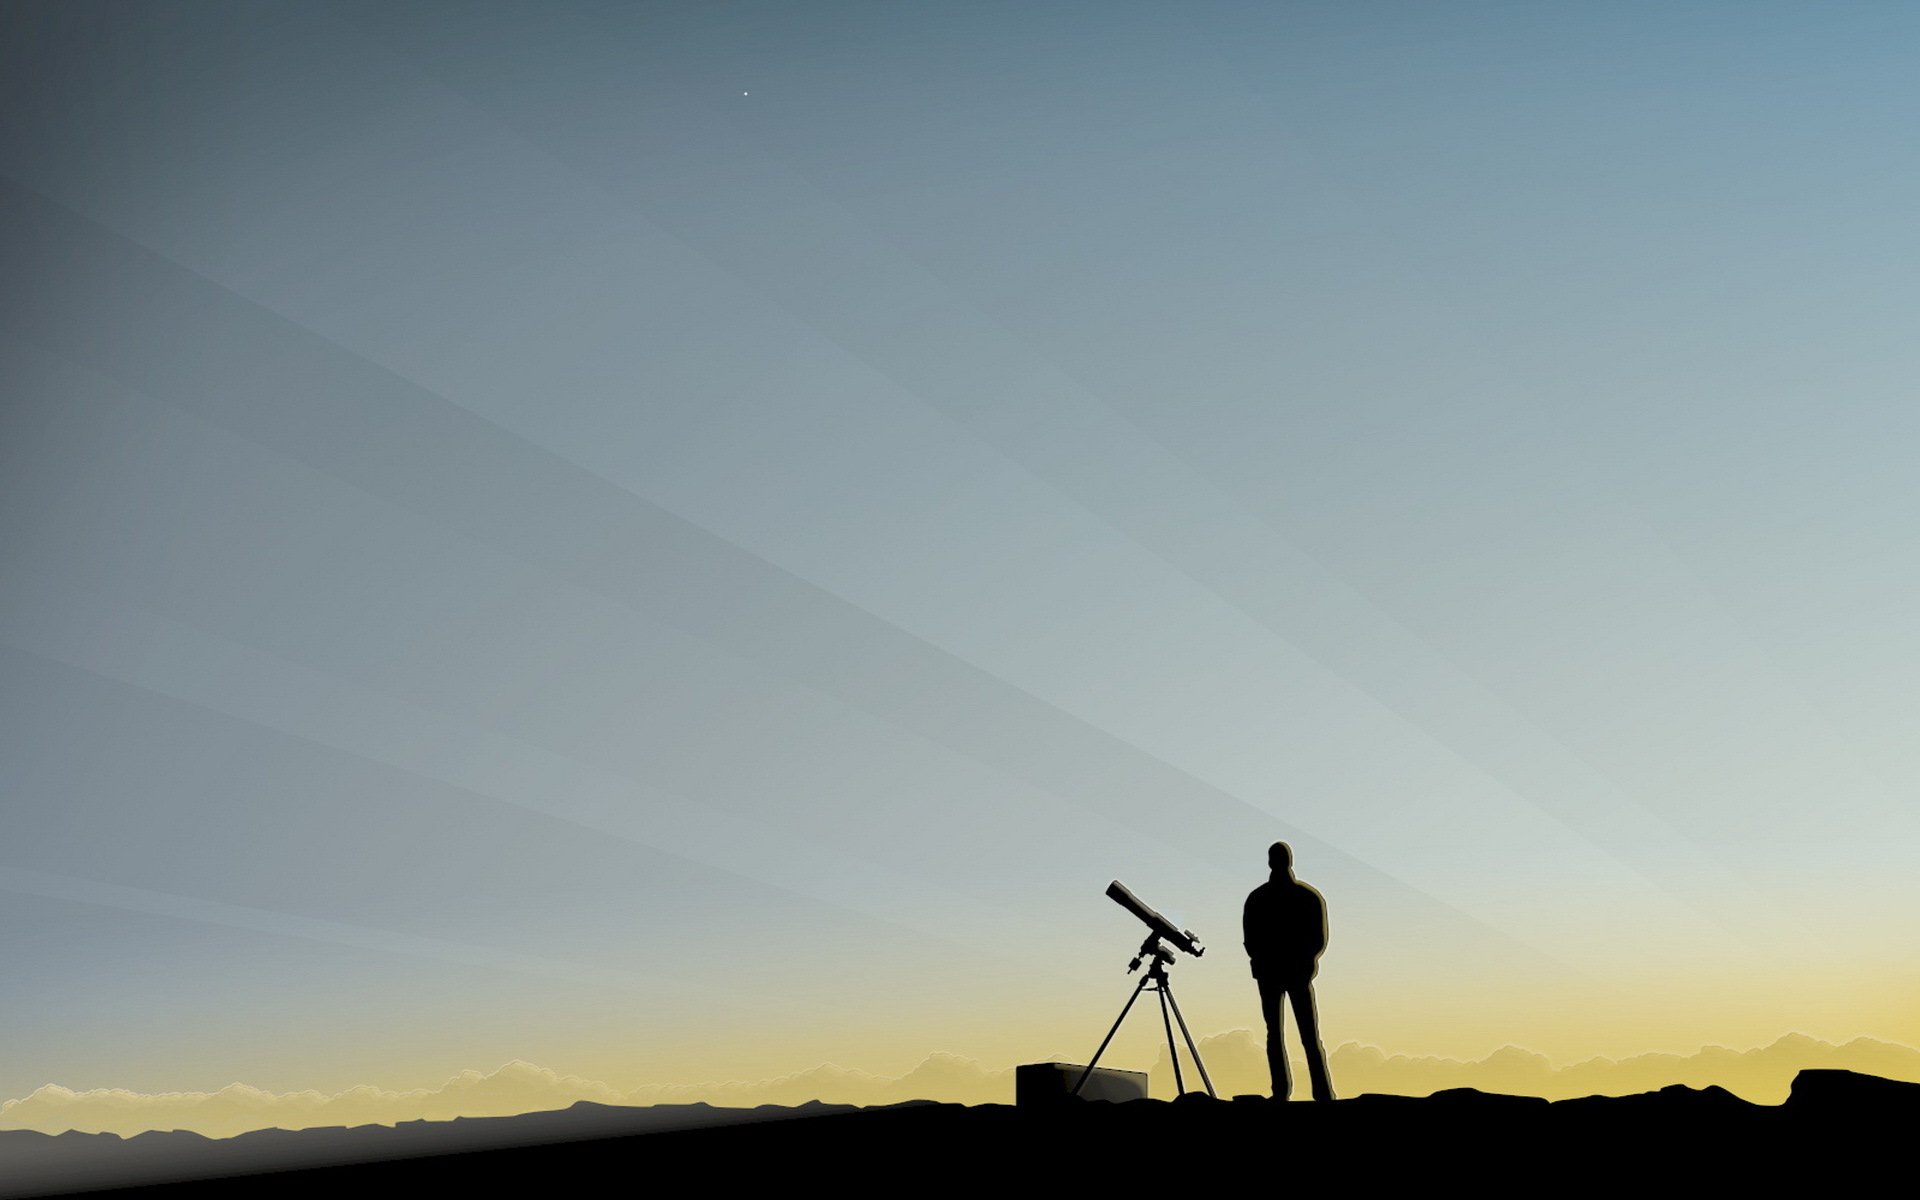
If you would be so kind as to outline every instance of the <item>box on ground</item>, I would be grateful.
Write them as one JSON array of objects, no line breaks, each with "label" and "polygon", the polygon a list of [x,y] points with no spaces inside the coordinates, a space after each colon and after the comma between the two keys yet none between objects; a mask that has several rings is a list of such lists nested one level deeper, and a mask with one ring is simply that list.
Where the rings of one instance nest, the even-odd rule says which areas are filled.
[{"label": "box on ground", "polygon": [[[1071,1098],[1074,1087],[1086,1069],[1084,1065],[1061,1063],[1020,1064],[1016,1069],[1016,1104],[1022,1108],[1063,1102]],[[1080,1091],[1078,1099],[1117,1102],[1147,1098],[1149,1075],[1145,1072],[1098,1068],[1093,1071]]]}]

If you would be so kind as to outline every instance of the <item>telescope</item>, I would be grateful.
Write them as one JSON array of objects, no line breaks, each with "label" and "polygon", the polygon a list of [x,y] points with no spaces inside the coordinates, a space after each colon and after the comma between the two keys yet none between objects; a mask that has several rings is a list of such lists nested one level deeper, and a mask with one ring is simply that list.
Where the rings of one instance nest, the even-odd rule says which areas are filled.
[{"label": "telescope", "polygon": [[[1167,918],[1141,901],[1134,893],[1118,880],[1113,880],[1107,889],[1106,895],[1128,910],[1153,931],[1149,944],[1156,939],[1164,939],[1178,949],[1197,957],[1203,955],[1205,949],[1190,930],[1180,930]],[[1149,951],[1143,947],[1143,954]]]},{"label": "telescope", "polygon": [[1071,1092],[1078,1097],[1142,991],[1155,990],[1160,1003],[1177,1093],[1184,1096],[1187,1090],[1173,1031],[1176,1020],[1189,1052],[1209,1095],[1217,1096],[1193,1038],[1172,993],[1167,969],[1176,958],[1163,942],[1199,958],[1205,950],[1191,931],[1179,929],[1161,913],[1148,906],[1122,883],[1114,879],[1106,891],[1107,896],[1136,916],[1150,931],[1127,968],[1129,975],[1150,959],[1150,965]]}]

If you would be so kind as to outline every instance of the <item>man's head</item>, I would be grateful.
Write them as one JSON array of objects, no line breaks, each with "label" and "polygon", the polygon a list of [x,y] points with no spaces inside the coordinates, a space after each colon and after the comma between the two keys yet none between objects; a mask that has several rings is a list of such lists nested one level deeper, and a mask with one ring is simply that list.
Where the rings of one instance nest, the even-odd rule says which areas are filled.
[{"label": "man's head", "polygon": [[1293,858],[1290,846],[1284,842],[1274,842],[1270,848],[1268,854],[1270,869],[1276,873],[1291,873]]}]

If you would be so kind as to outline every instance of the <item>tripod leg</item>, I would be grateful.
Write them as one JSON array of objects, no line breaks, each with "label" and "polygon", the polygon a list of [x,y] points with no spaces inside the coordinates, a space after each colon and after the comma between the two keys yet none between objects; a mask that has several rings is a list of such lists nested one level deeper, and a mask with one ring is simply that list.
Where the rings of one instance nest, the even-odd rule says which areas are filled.
[{"label": "tripod leg", "polygon": [[1185,1095],[1184,1081],[1180,1065],[1177,1047],[1174,1040],[1172,1023],[1168,1015],[1169,995],[1166,982],[1163,978],[1156,990],[1159,996],[1162,1009],[1170,1057],[1176,1079],[1176,1096]]},{"label": "tripod leg", "polygon": [[1174,1017],[1178,1020],[1180,1028],[1192,1057],[1210,1096],[1218,1098],[1192,1036],[1178,1007],[1177,1001],[1172,995],[1170,989],[1163,985],[1163,994],[1166,1001],[1171,1004]]},{"label": "tripod leg", "polygon": [[1069,1095],[1077,1097],[1099,1060],[1117,1032],[1134,1003],[1148,982],[1148,976],[1143,976],[1121,1011],[1116,1020]]}]

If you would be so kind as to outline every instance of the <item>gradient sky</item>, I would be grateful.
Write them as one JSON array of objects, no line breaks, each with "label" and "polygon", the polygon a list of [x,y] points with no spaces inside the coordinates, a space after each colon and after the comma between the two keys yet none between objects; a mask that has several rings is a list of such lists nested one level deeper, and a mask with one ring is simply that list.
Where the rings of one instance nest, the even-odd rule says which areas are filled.
[{"label": "gradient sky", "polygon": [[[896,1074],[935,1050],[995,1063],[1087,1055],[1124,997],[1139,926],[1100,893],[1116,877],[1196,930],[1210,950],[1174,975],[1200,1032],[1257,1023],[1237,920],[1276,837],[1330,901],[1321,1001],[1327,1040],[1476,1057],[1509,1042],[1564,1057],[1763,1044],[1786,1032],[1920,1042],[1920,403],[1918,10],[1908,4],[9,3],[0,19],[0,954],[0,1097],[39,1087],[416,1087],[516,1058],[625,1085],[780,1074],[824,1061]],[[1146,1021],[1115,1053],[1145,1066]]]}]

